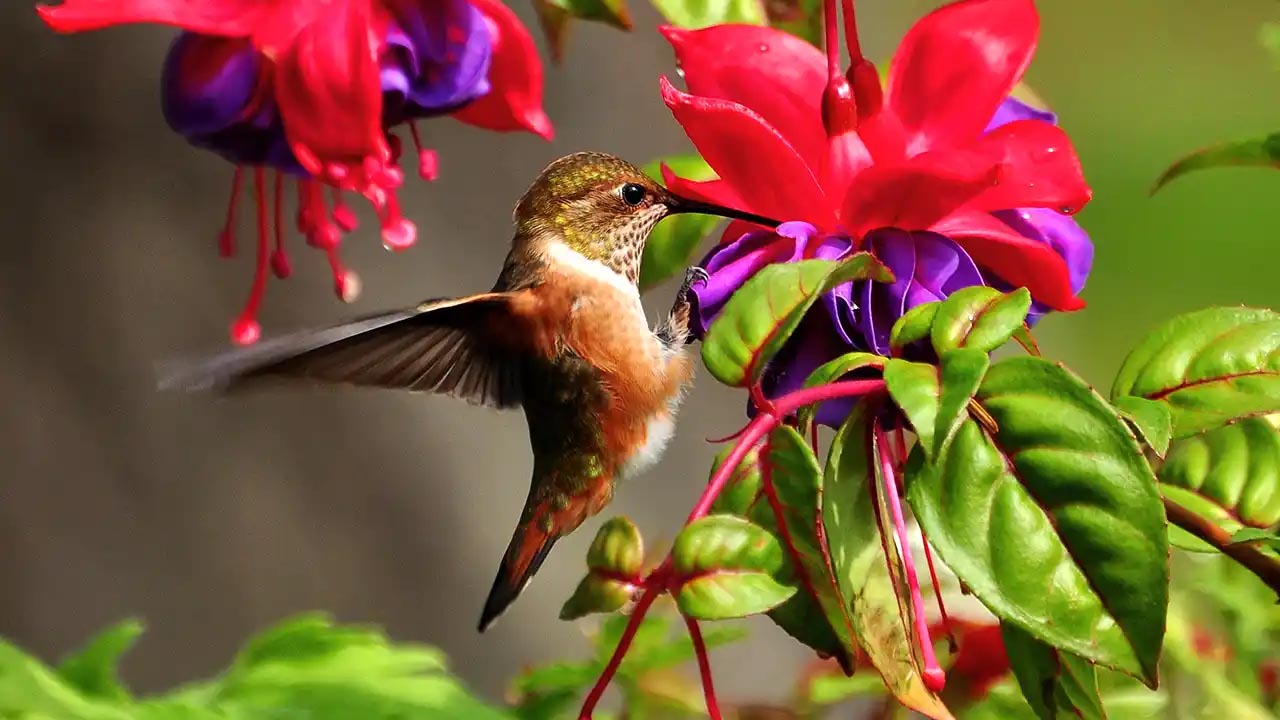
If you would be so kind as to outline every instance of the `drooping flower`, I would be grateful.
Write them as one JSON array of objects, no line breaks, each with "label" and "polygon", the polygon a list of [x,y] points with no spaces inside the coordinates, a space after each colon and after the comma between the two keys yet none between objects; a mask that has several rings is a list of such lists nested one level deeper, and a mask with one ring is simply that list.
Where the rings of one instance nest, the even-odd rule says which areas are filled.
[{"label": "drooping flower", "polygon": [[[402,145],[392,128],[407,123],[416,149],[419,175],[430,181],[438,174],[436,152],[422,146],[415,120],[448,114],[475,126],[496,130],[528,130],[549,139],[553,130],[541,106],[542,69],[531,39],[521,22],[498,0],[67,0],[62,5],[38,7],[41,17],[56,31],[78,32],[131,23],[156,23],[181,28],[165,62],[161,96],[168,124],[194,145],[214,151],[236,165],[226,224],[219,238],[219,250],[225,257],[235,253],[234,234],[246,168],[253,170],[258,221],[258,264],[249,301],[231,329],[235,342],[252,343],[261,334],[256,315],[264,291],[268,265],[282,279],[292,272],[284,244],[285,175],[297,182],[297,226],[310,244],[328,254],[338,296],[350,302],[358,292],[358,280],[337,257],[342,232],[355,229],[355,216],[341,195],[353,191],[367,197],[379,215],[384,245],[398,251],[415,243],[416,228],[401,212],[396,194],[404,176],[398,166]],[[269,193],[267,169],[276,171]],[[275,249],[268,247],[273,224]]]},{"label": "drooping flower", "polygon": [[[853,298],[859,306],[857,347],[884,353],[888,329],[905,309],[965,285],[1028,286],[1041,312],[1082,308],[1077,294],[1090,267],[1091,245],[1068,214],[1085,204],[1091,195],[1071,143],[1050,114],[1010,96],[1030,60],[1038,33],[1038,20],[1032,0],[965,0],[932,12],[912,27],[892,61],[886,88],[857,47],[856,34],[847,38],[855,64],[841,77],[834,59],[793,35],[755,26],[721,26],[695,31],[666,28],[690,93],[681,92],[663,79],[663,98],[719,179],[694,183],[666,173],[675,191],[774,217],[807,220],[825,237],[843,237],[851,250],[872,249],[902,278],[887,288],[865,288]],[[735,223],[711,257],[733,253],[743,226]],[[855,27],[848,2],[845,26]]]}]

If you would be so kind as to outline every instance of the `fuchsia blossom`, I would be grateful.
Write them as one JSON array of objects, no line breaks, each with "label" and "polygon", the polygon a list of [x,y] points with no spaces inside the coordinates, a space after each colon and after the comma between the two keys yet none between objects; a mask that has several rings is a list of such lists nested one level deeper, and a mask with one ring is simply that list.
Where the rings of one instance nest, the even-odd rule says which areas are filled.
[{"label": "fuchsia blossom", "polygon": [[[1053,115],[1010,96],[1030,61],[1038,35],[1038,17],[1032,0],[964,0],[929,13],[908,32],[889,67],[887,84],[859,51],[851,2],[845,4],[846,36],[853,65],[840,74],[834,18],[827,16],[828,55],[799,38],[767,27],[728,25],[693,31],[665,27],[690,92],[682,92],[663,78],[662,97],[719,179],[703,182],[686,181],[665,169],[666,180],[676,192],[768,216],[802,221],[775,235],[734,222],[705,262],[711,281],[695,290],[700,330],[704,330],[729,295],[765,264],[817,257],[835,259],[863,249],[875,253],[896,275],[892,285],[868,282],[836,289],[806,323],[774,363],[764,388],[770,397],[798,387],[812,368],[854,347],[888,355],[889,327],[908,309],[966,286],[1028,287],[1035,301],[1032,319],[1050,310],[1075,310],[1092,261],[1092,244],[1071,217],[1091,196],[1074,149]],[[837,425],[846,413],[824,407],[819,420]]]},{"label": "fuchsia blossom", "polygon": [[[261,335],[256,318],[269,266],[281,279],[291,273],[283,235],[284,175],[294,177],[297,187],[297,225],[309,243],[328,254],[338,296],[349,301],[358,293],[358,281],[337,256],[342,232],[355,229],[355,215],[342,199],[343,192],[364,194],[379,214],[384,245],[397,251],[415,243],[416,227],[402,215],[396,195],[404,176],[398,165],[402,144],[390,129],[407,123],[416,148],[419,174],[428,181],[438,174],[435,151],[422,147],[415,119],[448,114],[477,127],[501,131],[526,130],[549,139],[553,129],[542,108],[542,69],[531,38],[516,16],[498,0],[67,0],[62,5],[38,7],[41,17],[56,31],[77,32],[130,23],[157,23],[182,28],[165,61],[162,104],[169,125],[193,144],[215,151],[237,166],[225,227],[218,241],[223,256],[235,253],[234,231],[245,166],[253,169],[258,217],[258,266],[249,302],[231,330],[235,342],[252,343]],[[277,170],[270,204],[265,169]],[[275,224],[275,249],[269,249],[270,225]]]}]

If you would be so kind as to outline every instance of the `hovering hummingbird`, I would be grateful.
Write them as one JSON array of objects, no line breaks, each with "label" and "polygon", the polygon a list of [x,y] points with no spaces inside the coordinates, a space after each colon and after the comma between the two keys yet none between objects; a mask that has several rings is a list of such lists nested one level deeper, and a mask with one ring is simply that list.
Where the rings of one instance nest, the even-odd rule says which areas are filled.
[{"label": "hovering hummingbird", "polygon": [[583,152],[563,157],[546,167],[515,207],[513,245],[492,291],[458,298],[428,300],[408,309],[374,315],[332,327],[300,332],[222,354],[167,376],[163,388],[239,390],[267,380],[293,379],[444,394],[492,408],[524,407],[534,461],[529,495],[478,622],[481,633],[519,596],[557,541],[610,502],[616,481],[636,474],[657,460],[674,430],[674,417],[693,368],[687,354],[690,285],[706,273],[691,268],[668,316],[650,330],[637,288],[642,253],[651,229],[667,215],[696,212],[743,220],[772,228],[778,221],[676,196],[631,164],[608,154]]}]

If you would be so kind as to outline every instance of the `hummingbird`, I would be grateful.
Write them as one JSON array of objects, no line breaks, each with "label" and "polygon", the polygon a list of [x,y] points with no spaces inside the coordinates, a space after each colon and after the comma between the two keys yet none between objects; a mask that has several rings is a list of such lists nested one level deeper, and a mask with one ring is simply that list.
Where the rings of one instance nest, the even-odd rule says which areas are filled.
[{"label": "hummingbird", "polygon": [[691,267],[668,315],[651,329],[637,287],[642,254],[650,232],[661,219],[677,213],[711,214],[774,228],[778,221],[672,194],[629,162],[608,154],[584,151],[555,160],[543,170],[514,208],[514,241],[491,291],[462,297],[426,300],[410,308],[375,314],[331,327],[298,332],[199,361],[169,374],[160,384],[165,389],[236,391],[283,379],[443,394],[495,409],[524,409],[534,464],[528,496],[481,613],[478,630],[483,631],[518,598],[556,543],[610,503],[616,484],[655,463],[673,433],[675,416],[693,369],[688,353],[691,286],[707,274]]}]

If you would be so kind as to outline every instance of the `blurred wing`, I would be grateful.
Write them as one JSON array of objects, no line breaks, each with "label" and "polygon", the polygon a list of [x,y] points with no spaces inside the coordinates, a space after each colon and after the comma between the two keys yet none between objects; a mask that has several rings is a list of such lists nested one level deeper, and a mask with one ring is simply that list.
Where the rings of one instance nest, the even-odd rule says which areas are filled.
[{"label": "blurred wing", "polygon": [[236,391],[272,380],[304,380],[318,383],[399,389],[448,395],[481,405],[498,408],[517,407],[521,402],[519,342],[524,324],[512,313],[512,302],[518,293],[491,293],[454,299],[428,301],[411,310],[383,314],[328,328],[301,332],[269,340],[248,348],[235,350],[164,373],[160,387],[168,389]]}]

